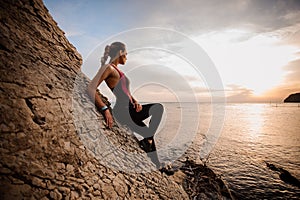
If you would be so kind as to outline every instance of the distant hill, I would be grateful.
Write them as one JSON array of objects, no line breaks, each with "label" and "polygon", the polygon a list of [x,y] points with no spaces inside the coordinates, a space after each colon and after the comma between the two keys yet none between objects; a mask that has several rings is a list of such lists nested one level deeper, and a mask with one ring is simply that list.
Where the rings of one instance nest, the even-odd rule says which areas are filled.
[{"label": "distant hill", "polygon": [[295,94],[291,94],[286,98],[284,99],[284,103],[300,103],[300,93],[293,93]]}]

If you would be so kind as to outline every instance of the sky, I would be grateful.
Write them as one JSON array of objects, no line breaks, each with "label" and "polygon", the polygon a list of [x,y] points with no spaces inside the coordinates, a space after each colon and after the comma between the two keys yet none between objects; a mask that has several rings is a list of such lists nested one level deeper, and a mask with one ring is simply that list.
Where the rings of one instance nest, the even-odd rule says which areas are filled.
[{"label": "sky", "polygon": [[[127,45],[128,57],[128,63],[121,68],[130,77],[134,95],[148,101],[175,101],[179,99],[183,101],[192,101],[196,99],[206,101],[216,94],[221,95],[223,91],[228,102],[281,102],[291,93],[300,92],[300,0],[230,0],[226,1],[216,0],[208,1],[154,0],[150,1],[142,0],[117,0],[113,1],[103,0],[96,1],[88,0],[43,0],[53,18],[82,56],[84,64],[81,69],[89,78],[93,78],[99,67],[99,60],[103,52],[105,45],[118,40],[123,42]],[[109,92],[103,83],[100,88],[111,98]],[[205,71],[209,65],[211,70],[209,75]],[[222,82],[222,87],[214,82]],[[192,52],[187,55],[186,51]],[[203,51],[199,50],[198,45]]]}]

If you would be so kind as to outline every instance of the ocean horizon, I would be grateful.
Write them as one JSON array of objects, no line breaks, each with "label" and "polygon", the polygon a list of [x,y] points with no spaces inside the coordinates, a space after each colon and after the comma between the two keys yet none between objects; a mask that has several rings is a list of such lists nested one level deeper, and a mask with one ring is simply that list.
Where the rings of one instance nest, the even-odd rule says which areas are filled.
[{"label": "ocean horizon", "polygon": [[[163,119],[162,128],[159,129],[156,137],[161,161],[166,161],[175,160],[180,153],[184,153],[194,158],[200,158],[205,161],[207,165],[226,181],[229,187],[238,199],[299,199],[300,195],[300,188],[296,186],[283,181],[277,172],[268,168],[267,163],[270,163],[279,168],[287,171],[294,177],[300,180],[300,108],[298,103],[227,103],[221,106],[217,104],[203,103],[195,103],[187,102],[183,103],[169,102],[164,102],[165,112]],[[205,153],[203,153],[204,143],[211,138],[215,138],[210,146],[206,146]],[[181,142],[186,140],[186,145]],[[184,152],[189,148],[189,152]],[[177,156],[174,152],[179,152]]]}]

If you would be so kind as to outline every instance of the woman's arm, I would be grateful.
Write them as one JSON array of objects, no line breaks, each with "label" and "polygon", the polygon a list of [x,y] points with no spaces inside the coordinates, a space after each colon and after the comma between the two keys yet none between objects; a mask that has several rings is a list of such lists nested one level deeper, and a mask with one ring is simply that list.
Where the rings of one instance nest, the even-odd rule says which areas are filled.
[{"label": "woman's arm", "polygon": [[100,68],[96,75],[91,81],[88,86],[88,93],[91,98],[95,101],[95,105],[100,109],[104,106],[105,106],[105,104],[102,100],[99,95],[96,95],[96,92],[97,88],[101,83],[101,82],[107,78],[108,78],[109,74],[109,70],[106,66],[106,69]]},{"label": "woman's arm", "polygon": [[[88,93],[90,97],[94,100],[96,107],[100,109],[100,110],[106,106],[106,104],[104,103],[99,95],[97,95],[96,91],[98,86],[102,83],[102,81],[108,78],[111,72],[109,67],[108,69],[107,65],[100,68],[96,75],[91,81],[88,86]],[[104,114],[106,119],[106,123],[110,129],[112,127],[113,119],[109,109],[105,109]]]},{"label": "woman's arm", "polygon": [[131,98],[133,102],[133,105],[136,110],[136,112],[140,112],[142,109],[142,105],[138,103],[138,102],[131,94]]}]

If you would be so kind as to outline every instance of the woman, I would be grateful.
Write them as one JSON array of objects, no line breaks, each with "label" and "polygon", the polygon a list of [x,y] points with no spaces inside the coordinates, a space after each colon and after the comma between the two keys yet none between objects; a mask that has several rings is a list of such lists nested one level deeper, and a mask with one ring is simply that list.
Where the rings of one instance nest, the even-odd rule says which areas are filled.
[{"label": "woman", "polygon": [[[154,135],[160,123],[163,112],[163,107],[160,103],[141,105],[131,94],[129,88],[129,79],[119,70],[118,65],[124,65],[127,59],[126,56],[127,54],[125,45],[120,42],[115,42],[108,46],[106,45],[104,55],[101,60],[101,67],[95,77],[93,78],[88,87],[88,92],[91,97],[95,99],[95,104],[102,113],[104,114],[107,126],[111,128],[113,124],[113,119],[112,114],[108,108],[98,95],[95,95],[97,88],[104,80],[116,97],[116,103],[112,111],[115,119],[120,123],[129,127],[133,131],[144,137],[144,139],[140,141],[140,146],[147,154],[155,165],[160,169],[160,165],[156,151],[154,139]],[[148,127],[143,121],[150,116],[152,116]],[[109,55],[110,59],[109,64],[105,64],[105,63]]]}]

